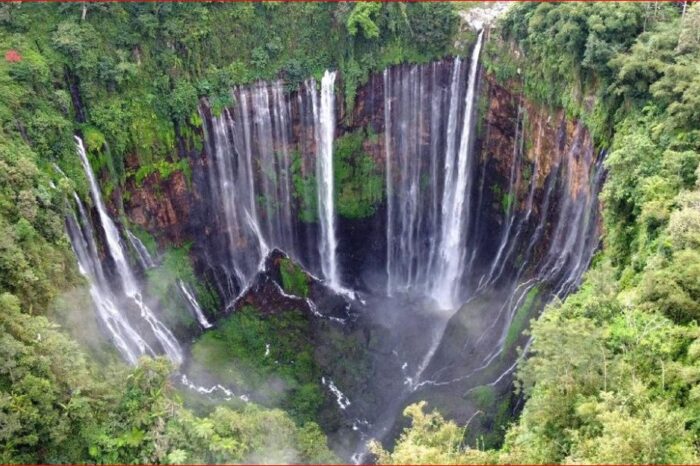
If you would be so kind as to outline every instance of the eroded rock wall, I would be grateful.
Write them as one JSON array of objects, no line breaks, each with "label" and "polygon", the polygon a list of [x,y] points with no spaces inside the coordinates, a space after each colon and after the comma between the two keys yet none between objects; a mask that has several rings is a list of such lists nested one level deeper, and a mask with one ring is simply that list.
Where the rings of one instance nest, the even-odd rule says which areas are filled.
[{"label": "eroded rock wall", "polygon": [[[550,241],[557,235],[561,205],[592,195],[592,177],[597,159],[587,130],[578,122],[567,120],[562,111],[553,111],[522,98],[518,83],[501,84],[482,72],[480,83],[480,101],[474,155],[476,161],[470,175],[470,267],[465,276],[465,288],[476,288],[480,281],[512,278],[520,266],[533,268],[548,254]],[[215,283],[224,300],[230,300],[240,288],[229,283],[222,264],[230,259],[225,252],[229,245],[224,238],[226,229],[212,203],[210,182],[211,146],[202,143],[203,150],[186,152],[191,168],[191,180],[179,171],[163,180],[156,172],[138,184],[133,177],[127,179],[124,209],[130,221],[153,234],[162,246],[191,242],[197,271]],[[338,217],[339,258],[344,281],[351,287],[372,288],[381,280],[387,256],[386,193],[374,201],[373,214],[360,218]],[[386,179],[386,143],[394,145],[402,142],[385,136],[385,76],[377,74],[358,90],[355,104],[349,113],[338,96],[336,139],[361,131],[363,142],[357,157],[370,157],[380,178]],[[315,151],[309,114],[303,88],[287,96],[291,130],[286,147],[274,146],[275,151],[298,155],[300,168],[296,176],[313,176]],[[313,250],[317,244],[317,223],[303,218],[303,196],[295,190],[290,207],[298,237],[300,262],[314,270]],[[429,85],[446,93],[450,85],[452,59],[421,67],[401,64],[389,72],[392,77],[423,70]],[[432,142],[429,131],[415,134],[418,150],[428,150]],[[203,104],[204,125],[201,132],[212,131],[211,111]],[[445,151],[444,140],[431,149],[439,153]],[[496,259],[507,264],[492,271]],[[526,243],[525,238],[539,240]]]}]

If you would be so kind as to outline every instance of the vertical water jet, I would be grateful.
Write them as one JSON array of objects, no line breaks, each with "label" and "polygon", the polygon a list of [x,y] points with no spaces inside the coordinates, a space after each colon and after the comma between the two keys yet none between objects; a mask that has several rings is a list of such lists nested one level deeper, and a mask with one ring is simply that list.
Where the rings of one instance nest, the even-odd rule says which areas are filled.
[{"label": "vertical water jet", "polygon": [[342,287],[340,283],[336,254],[337,244],[335,221],[333,153],[333,146],[336,121],[335,116],[335,82],[336,72],[326,71],[321,82],[320,104],[316,112],[317,118],[317,151],[316,168],[318,203],[318,209],[321,234],[319,250],[323,275],[331,288],[339,291]]},{"label": "vertical water jet", "polygon": [[[446,167],[443,200],[441,208],[442,218],[439,241],[437,267],[435,271],[432,295],[441,307],[453,310],[459,303],[464,260],[467,241],[470,202],[467,185],[472,169],[471,150],[474,108],[478,75],[479,57],[484,33],[481,29],[471,56],[460,144],[455,160],[449,161]],[[447,153],[449,159],[452,154]],[[456,174],[453,166],[456,165]]]}]

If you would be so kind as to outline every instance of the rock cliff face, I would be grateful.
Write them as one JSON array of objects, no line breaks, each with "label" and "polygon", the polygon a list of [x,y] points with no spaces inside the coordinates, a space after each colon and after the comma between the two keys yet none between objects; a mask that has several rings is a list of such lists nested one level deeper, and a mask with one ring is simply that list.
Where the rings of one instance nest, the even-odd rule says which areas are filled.
[{"label": "rock cliff face", "polygon": [[166,179],[162,179],[158,173],[154,173],[145,178],[143,183],[137,184],[133,178],[128,180],[125,189],[129,194],[128,199],[124,201],[124,207],[131,222],[152,233],[166,244],[181,244],[190,238],[188,231],[192,206],[194,199],[194,194],[183,172],[177,171]]},{"label": "rock cliff face", "polygon": [[[544,207],[546,182],[565,161],[570,173],[569,194],[573,197],[590,195],[591,156],[592,146],[588,132],[577,122],[567,121],[562,111],[552,112],[521,97],[516,83],[509,88],[484,75],[481,84],[481,96],[479,132],[475,150],[479,155],[472,195],[481,200],[479,222],[474,227],[481,240],[484,259],[494,253],[493,235],[487,233],[500,230],[505,221],[503,208],[504,198],[512,189],[512,201],[514,210],[525,211],[530,207],[532,218],[539,217]],[[214,243],[223,225],[216,224],[216,216],[204,214],[211,210],[207,171],[211,162],[210,154],[206,149],[188,154],[193,178],[189,181],[183,172],[176,172],[164,180],[155,172],[138,184],[131,176],[125,186],[124,209],[130,221],[150,232],[163,245],[191,242],[195,244]],[[348,283],[363,286],[359,278],[362,267],[380,267],[381,258],[386,255],[386,197],[382,196],[376,203],[374,214],[359,219],[340,216],[338,229],[341,261]],[[342,105],[339,109],[336,138],[370,129],[375,135],[363,138],[361,151],[371,157],[380,176],[385,178],[386,154],[384,128],[384,96],[381,75],[375,75],[357,91],[357,99],[351,114]],[[303,110],[298,108],[298,93],[292,92],[289,98],[292,121],[288,152],[296,151],[302,141],[312,141],[308,123],[304,124]],[[301,173],[313,175],[315,148],[311,143],[302,148]],[[449,69],[447,61],[436,64],[437,84],[445,88],[449,86]],[[313,238],[317,225],[298,218],[294,220],[299,230],[309,231]],[[520,145],[523,153],[516,162],[516,172],[512,173],[515,145]],[[410,66],[399,66],[394,73],[409,70]],[[422,134],[423,145],[429,145],[428,134]],[[131,161],[130,168],[135,171],[137,161]],[[296,198],[292,209],[299,210]],[[194,248],[195,261],[201,259]],[[508,186],[513,176],[513,186]]]}]

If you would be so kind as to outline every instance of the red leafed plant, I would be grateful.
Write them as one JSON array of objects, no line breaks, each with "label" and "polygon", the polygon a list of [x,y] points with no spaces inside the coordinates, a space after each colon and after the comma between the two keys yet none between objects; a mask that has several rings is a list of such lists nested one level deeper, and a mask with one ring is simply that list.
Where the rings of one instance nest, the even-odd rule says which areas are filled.
[{"label": "red leafed plant", "polygon": [[14,50],[8,50],[5,54],[5,59],[7,62],[14,63],[20,62],[22,60],[22,56],[21,55],[18,51]]}]

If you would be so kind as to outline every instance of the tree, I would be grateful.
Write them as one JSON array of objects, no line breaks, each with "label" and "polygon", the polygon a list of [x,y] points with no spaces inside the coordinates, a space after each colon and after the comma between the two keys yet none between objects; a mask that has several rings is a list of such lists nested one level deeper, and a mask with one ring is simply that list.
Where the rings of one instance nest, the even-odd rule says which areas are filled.
[{"label": "tree", "polygon": [[391,453],[384,450],[378,442],[373,441],[369,444],[370,452],[376,456],[378,462],[382,464],[478,464],[493,463],[495,457],[485,452],[470,449],[464,446],[463,441],[465,430],[451,421],[447,421],[437,412],[425,413],[426,402],[421,402],[408,406],[404,411],[404,415],[410,417],[412,423],[411,427],[404,430]]},{"label": "tree", "polygon": [[365,39],[374,39],[378,38],[380,33],[375,17],[380,11],[382,7],[380,3],[372,2],[360,2],[355,5],[348,18],[346,24],[347,29],[351,36],[356,36],[360,31]]}]

